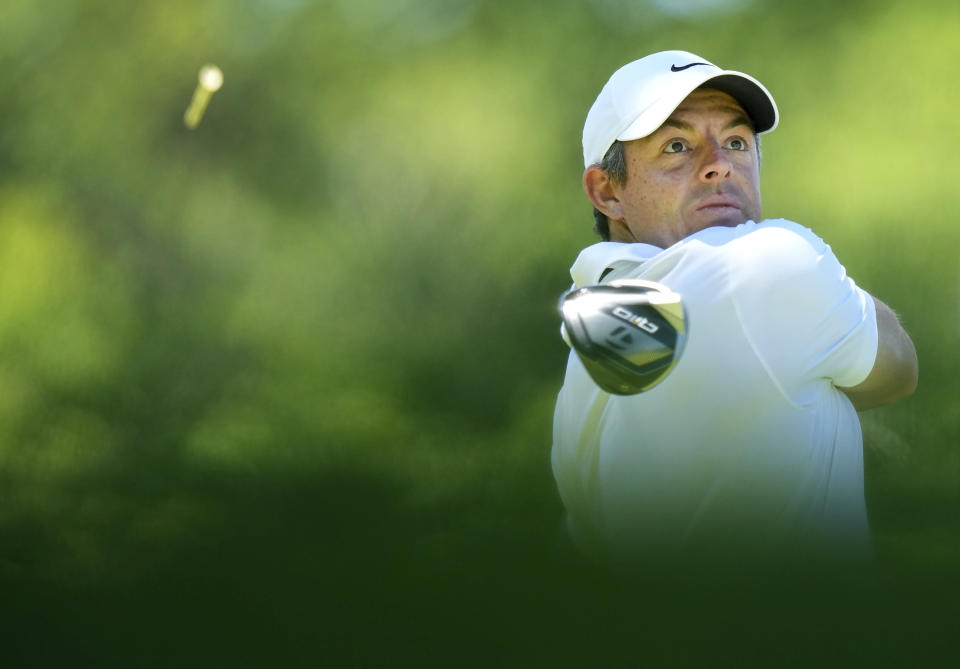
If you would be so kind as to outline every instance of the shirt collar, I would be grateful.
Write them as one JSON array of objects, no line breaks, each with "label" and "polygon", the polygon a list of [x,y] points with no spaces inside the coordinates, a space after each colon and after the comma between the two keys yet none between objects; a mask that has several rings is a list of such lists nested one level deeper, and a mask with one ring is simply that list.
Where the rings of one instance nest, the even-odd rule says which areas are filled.
[{"label": "shirt collar", "polygon": [[582,250],[571,268],[570,273],[575,285],[580,286],[598,282],[601,275],[606,268],[619,261],[627,261],[639,263],[645,262],[661,252],[661,248],[645,243],[629,243],[604,241],[592,245]]}]

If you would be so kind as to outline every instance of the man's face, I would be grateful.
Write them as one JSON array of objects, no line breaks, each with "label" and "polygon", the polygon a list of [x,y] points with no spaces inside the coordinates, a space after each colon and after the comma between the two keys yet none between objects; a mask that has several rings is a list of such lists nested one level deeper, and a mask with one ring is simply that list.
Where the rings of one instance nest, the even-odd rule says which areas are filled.
[{"label": "man's face", "polygon": [[611,237],[617,241],[643,241],[666,247],[693,233],[712,226],[736,226],[748,220],[760,220],[761,210],[758,149],[749,117],[731,95],[712,89],[697,89],[689,95],[657,131],[647,137],[625,143],[624,152],[627,168],[627,180],[623,186],[614,186],[622,208],[622,221],[611,224]]}]

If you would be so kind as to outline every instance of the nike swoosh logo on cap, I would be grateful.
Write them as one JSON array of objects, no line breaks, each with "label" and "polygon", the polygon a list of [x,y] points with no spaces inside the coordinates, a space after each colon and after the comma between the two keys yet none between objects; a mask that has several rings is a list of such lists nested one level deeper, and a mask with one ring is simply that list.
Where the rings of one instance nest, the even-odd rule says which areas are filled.
[{"label": "nike swoosh logo on cap", "polygon": [[671,65],[671,72],[679,72],[688,68],[699,65],[703,65],[710,66],[710,63],[699,62],[695,62],[683,66]]}]

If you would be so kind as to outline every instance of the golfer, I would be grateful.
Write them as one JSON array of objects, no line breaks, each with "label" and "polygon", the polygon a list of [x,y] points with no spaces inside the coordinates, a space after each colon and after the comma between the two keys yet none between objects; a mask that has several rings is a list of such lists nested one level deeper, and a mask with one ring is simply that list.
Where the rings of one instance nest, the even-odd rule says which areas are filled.
[{"label": "golfer", "polygon": [[915,349],[892,310],[854,283],[826,243],[803,223],[763,219],[761,212],[759,135],[775,129],[779,113],[769,90],[747,74],[724,70],[693,53],[667,50],[630,63],[613,73],[588,112],[583,132],[584,190],[594,208],[595,229],[603,240],[583,250],[570,270],[575,287],[626,278],[656,281],[682,296],[688,319],[688,341],[675,367],[657,387],[636,395],[611,395],[598,387],[572,351],[555,409],[552,467],[573,538],[587,553],[617,560],[695,551],[758,555],[769,551],[863,557],[871,551],[864,491],[863,444],[857,411],[892,403],[913,394],[919,369]]}]

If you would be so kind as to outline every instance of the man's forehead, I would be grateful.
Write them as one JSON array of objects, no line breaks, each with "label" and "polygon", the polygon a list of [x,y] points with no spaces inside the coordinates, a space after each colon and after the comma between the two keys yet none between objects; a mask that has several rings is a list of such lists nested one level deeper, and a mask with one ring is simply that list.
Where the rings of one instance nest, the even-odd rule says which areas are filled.
[{"label": "man's forehead", "polygon": [[708,88],[699,88],[690,93],[667,119],[675,119],[686,114],[701,112],[709,112],[724,113],[734,117],[742,117],[752,128],[753,124],[744,109],[734,97],[720,90]]}]

